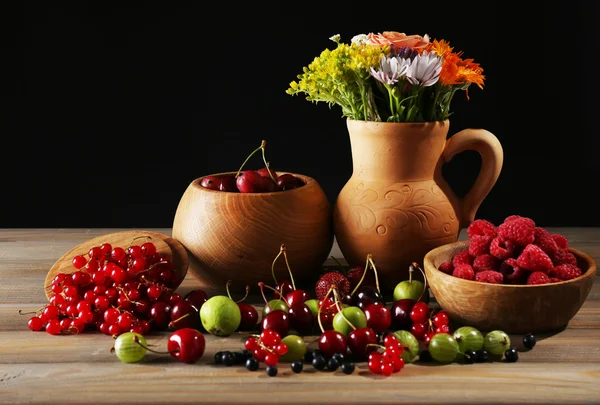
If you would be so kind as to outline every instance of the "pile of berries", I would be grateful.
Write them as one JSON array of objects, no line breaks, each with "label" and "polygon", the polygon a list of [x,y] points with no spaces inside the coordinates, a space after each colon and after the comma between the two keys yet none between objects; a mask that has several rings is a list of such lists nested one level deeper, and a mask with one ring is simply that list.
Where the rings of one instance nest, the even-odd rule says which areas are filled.
[{"label": "pile of berries", "polygon": [[97,330],[107,335],[117,336],[125,332],[134,332],[143,335],[152,330],[166,330],[171,320],[171,308],[183,298],[173,290],[180,282],[178,274],[174,269],[171,257],[157,252],[156,245],[149,240],[139,245],[132,244],[126,248],[113,246],[107,243],[92,247],[87,254],[73,257],[72,264],[76,271],[71,274],[58,273],[52,281],[50,301],[28,320],[28,327],[34,331],[45,330],[48,334],[80,333],[87,329]]},{"label": "pile of berries", "polygon": [[410,330],[417,340],[421,341],[427,344],[436,333],[450,333],[450,320],[448,312],[444,310],[433,311],[427,303],[420,301],[414,304],[410,313],[410,318],[412,322]]},{"label": "pile of berries", "polygon": [[383,340],[384,346],[378,347],[378,350],[370,353],[368,359],[368,367],[371,372],[375,374],[381,374],[385,376],[389,376],[394,373],[398,372],[403,369],[405,365],[405,361],[402,356],[404,347],[393,334],[387,334]]},{"label": "pile of berries", "polygon": [[499,227],[484,219],[474,220],[467,229],[469,247],[453,256],[452,260],[441,264],[438,270],[460,278],[481,282],[499,284],[522,284],[532,285],[566,281],[580,276],[584,273],[578,265],[576,257],[569,251],[567,238],[560,234],[552,233],[538,225],[530,218],[517,215],[508,216]]},{"label": "pile of berries", "polygon": [[259,335],[252,336],[246,339],[245,344],[245,349],[253,355],[246,360],[246,366],[249,371],[256,371],[259,367],[260,362],[266,364],[266,371],[269,376],[273,376],[277,375],[277,367],[280,357],[284,355],[289,351],[287,345],[281,341],[281,337],[278,332],[268,329],[263,329]]}]

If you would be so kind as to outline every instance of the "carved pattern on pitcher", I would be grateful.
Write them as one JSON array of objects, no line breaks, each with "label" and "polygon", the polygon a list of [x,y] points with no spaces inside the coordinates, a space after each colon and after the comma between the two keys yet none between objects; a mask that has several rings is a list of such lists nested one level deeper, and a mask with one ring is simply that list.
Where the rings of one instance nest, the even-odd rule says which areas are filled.
[{"label": "carved pattern on pitcher", "polygon": [[397,183],[386,188],[381,194],[372,188],[366,187],[364,183],[360,181],[354,189],[353,196],[349,200],[347,209],[348,219],[356,222],[358,228],[369,231],[374,229],[377,234],[384,235],[391,231],[398,232],[410,226],[416,227],[428,238],[434,239],[451,235],[458,233],[458,222],[452,206],[442,191],[434,182],[409,183]]}]

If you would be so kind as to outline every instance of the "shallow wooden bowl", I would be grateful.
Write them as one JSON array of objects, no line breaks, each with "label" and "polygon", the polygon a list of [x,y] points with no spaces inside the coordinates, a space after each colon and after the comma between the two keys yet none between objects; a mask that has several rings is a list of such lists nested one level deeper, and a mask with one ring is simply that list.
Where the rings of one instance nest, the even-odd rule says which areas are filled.
[{"label": "shallow wooden bowl", "polygon": [[[175,213],[172,235],[187,248],[190,259],[189,272],[197,278],[201,285],[212,290],[223,291],[228,281],[232,281],[230,291],[243,291],[247,285],[254,291],[258,290],[257,282],[261,281],[273,287],[274,282],[271,272],[272,264],[284,243],[294,281],[298,284],[313,278],[319,271],[330,253],[333,243],[332,209],[324,191],[316,180],[307,176],[291,173],[304,181],[305,185],[295,189],[268,193],[236,193],[211,190],[200,186],[201,176],[190,183],[181,198]],[[275,263],[275,274],[279,280],[289,278],[283,255]],[[230,172],[215,175],[237,174]]]},{"label": "shallow wooden bowl", "polygon": [[129,230],[110,233],[92,238],[72,248],[61,256],[48,271],[45,279],[44,286],[46,297],[49,298],[53,295],[52,289],[52,281],[58,273],[73,274],[78,270],[72,265],[72,259],[78,255],[84,255],[86,258],[90,249],[95,246],[99,246],[104,243],[110,243],[114,247],[121,247],[126,248],[132,244],[139,245],[149,240],[154,243],[159,253],[170,256],[173,262],[173,267],[179,277],[179,281],[183,281],[187,273],[189,261],[187,252],[182,244],[172,237],[161,233],[151,231],[139,230]]},{"label": "shallow wooden bowl", "polygon": [[597,269],[594,260],[588,255],[575,249],[568,249],[576,256],[579,267],[586,272],[576,279],[544,285],[512,285],[492,284],[466,280],[449,275],[438,270],[438,266],[443,262],[448,261],[458,252],[468,248],[469,241],[460,241],[435,248],[427,253],[424,259],[424,270],[432,293],[442,308],[448,311],[452,320],[459,324],[471,326],[487,331],[497,329],[516,334],[549,332],[564,328],[579,310],[588,296],[596,277]]}]

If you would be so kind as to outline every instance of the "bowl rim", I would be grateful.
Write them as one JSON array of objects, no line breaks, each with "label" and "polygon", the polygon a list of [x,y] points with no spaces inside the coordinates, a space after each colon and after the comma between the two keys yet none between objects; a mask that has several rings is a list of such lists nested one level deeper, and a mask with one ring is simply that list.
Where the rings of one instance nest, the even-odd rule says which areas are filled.
[{"label": "bowl rim", "polygon": [[[497,288],[501,289],[518,288],[552,288],[559,285],[563,285],[587,278],[596,276],[597,270],[596,264],[593,258],[583,251],[570,247],[567,250],[587,263],[588,269],[581,276],[568,280],[558,282],[532,285],[522,284],[500,284],[480,282],[475,280],[468,280],[452,276],[441,271],[434,265],[431,256],[443,248],[447,248],[450,246],[469,246],[469,240],[463,240],[439,246],[431,250],[424,256],[423,264],[425,272],[434,270],[440,274],[442,278],[446,277],[456,282],[464,282],[475,283],[484,285],[488,288]],[[429,285],[429,276],[427,282]]]},{"label": "bowl rim", "polygon": [[[257,193],[246,193],[226,191],[216,190],[209,189],[201,186],[200,183],[203,178],[210,176],[237,175],[238,171],[231,171],[207,174],[196,178],[189,185],[204,192],[219,193],[223,194],[223,193],[235,195],[254,196],[265,196],[286,194],[303,189],[308,186],[316,186],[321,187],[317,180],[312,177],[303,174],[280,170],[281,171],[276,171],[278,175],[281,174],[291,174],[300,178],[305,183],[303,186],[288,190]],[[247,199],[251,197],[243,197]]]}]

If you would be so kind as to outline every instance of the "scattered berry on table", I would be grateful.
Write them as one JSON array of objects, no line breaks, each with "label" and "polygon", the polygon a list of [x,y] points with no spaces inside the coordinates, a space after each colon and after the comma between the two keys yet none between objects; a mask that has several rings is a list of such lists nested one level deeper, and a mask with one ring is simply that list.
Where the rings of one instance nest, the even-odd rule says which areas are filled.
[{"label": "scattered berry on table", "polygon": [[291,370],[295,373],[301,373],[303,370],[303,362],[299,360],[298,360],[291,363]]},{"label": "scattered berry on table", "polygon": [[351,362],[346,362],[342,364],[341,369],[344,374],[352,374],[355,370],[355,364]]},{"label": "scattered berry on table", "polygon": [[266,374],[271,377],[273,377],[277,376],[278,372],[278,370],[277,366],[271,365],[266,367]]},{"label": "scattered berry on table", "polygon": [[507,349],[504,354],[505,360],[508,362],[517,362],[518,360],[518,352],[516,348],[512,347],[508,349]]},{"label": "scattered berry on table", "polygon": [[532,349],[536,344],[536,339],[535,335],[530,333],[531,334],[526,334],[523,338],[523,343],[524,347],[528,349]]}]

